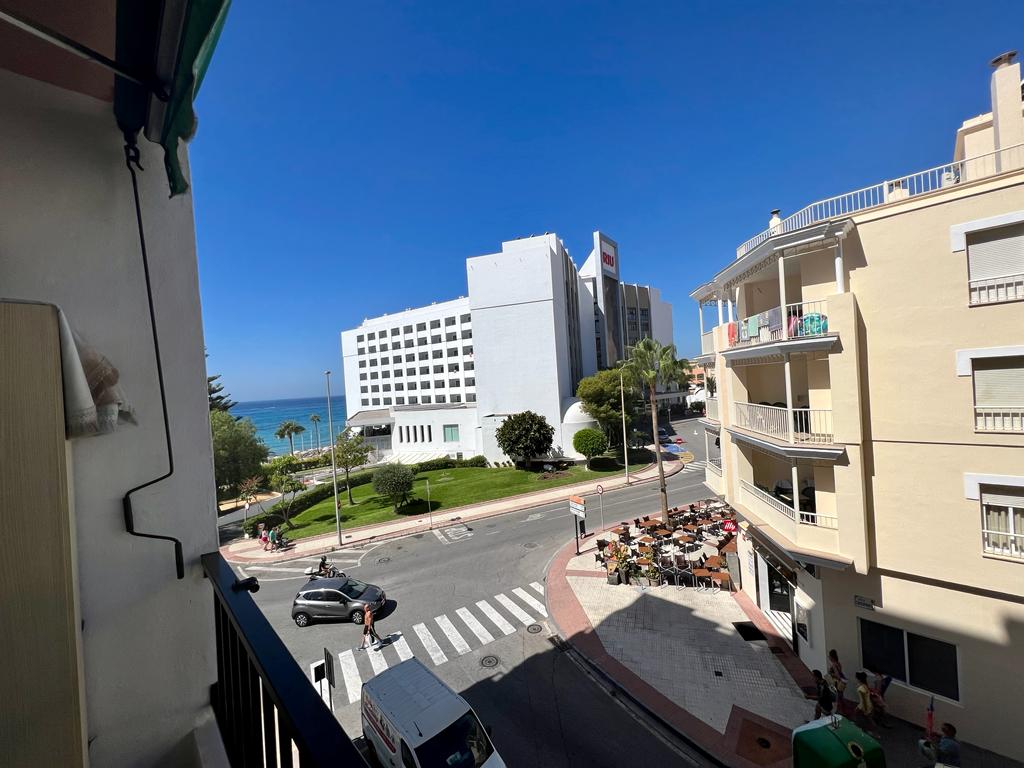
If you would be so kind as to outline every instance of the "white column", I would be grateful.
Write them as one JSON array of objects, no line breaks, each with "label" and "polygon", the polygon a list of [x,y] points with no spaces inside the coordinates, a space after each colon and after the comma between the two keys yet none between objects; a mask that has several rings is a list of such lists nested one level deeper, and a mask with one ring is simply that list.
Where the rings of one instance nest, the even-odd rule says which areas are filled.
[{"label": "white column", "polygon": [[721,325],[723,324],[723,306],[722,299],[718,296],[717,301],[718,324]]},{"label": "white column", "polygon": [[727,316],[729,322],[733,322],[735,318],[734,317],[734,309],[733,300],[731,296],[727,300]]},{"label": "white column", "polygon": [[699,321],[700,333],[702,337],[704,333],[703,312],[703,305],[702,301],[698,301],[698,307]]},{"label": "white column", "polygon": [[793,424],[793,398],[791,374],[790,354],[786,353],[784,356],[784,367],[785,383],[787,406],[787,430],[789,443],[794,443]]},{"label": "white column", "polygon": [[782,318],[782,340],[788,339],[788,324],[787,311],[786,288],[784,259],[780,256],[778,263],[778,268],[779,288]]},{"label": "white column", "polygon": [[835,265],[836,293],[845,293],[846,291],[844,262],[843,259],[843,242],[844,238],[839,238],[837,245],[834,260]]},{"label": "white column", "polygon": [[795,518],[798,522],[800,518],[799,515],[800,505],[798,479],[798,472],[797,461],[794,459],[791,466],[791,472],[793,492],[793,500],[792,504],[795,514]]}]

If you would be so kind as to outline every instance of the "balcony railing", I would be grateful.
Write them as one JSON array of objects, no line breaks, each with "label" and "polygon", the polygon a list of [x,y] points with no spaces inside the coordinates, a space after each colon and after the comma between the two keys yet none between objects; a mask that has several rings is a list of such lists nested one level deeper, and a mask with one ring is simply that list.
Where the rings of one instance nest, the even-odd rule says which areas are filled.
[{"label": "balcony railing", "polygon": [[709,459],[706,464],[707,468],[719,476],[722,476],[722,464],[721,457],[717,457]]},{"label": "balcony railing", "polygon": [[349,766],[367,768],[367,764],[255,603],[248,591],[240,589],[236,576],[222,556],[218,552],[202,555],[203,568],[213,588],[216,635],[217,679],[211,688],[212,705],[231,766],[277,766],[289,768],[293,765],[327,767]]},{"label": "balcony railing", "polygon": [[719,402],[717,398],[708,397],[705,402],[706,404],[706,417],[716,421],[720,421],[719,408]]},{"label": "balcony railing", "polygon": [[977,305],[1024,300],[1024,274],[1014,274],[1001,277],[978,280],[969,280],[969,300],[971,305]]},{"label": "balcony railing", "polygon": [[994,408],[990,407],[975,407],[976,431],[997,432],[1024,432],[1024,408],[1019,407]]},{"label": "balcony railing", "polygon": [[755,236],[738,247],[736,253],[738,259],[773,236],[790,232],[893,202],[921,195],[1019,168],[1024,167],[1024,143],[990,153],[947,164],[813,203],[784,219],[777,225]]},{"label": "balcony railing", "polygon": [[833,442],[831,410],[797,408],[792,410],[792,427],[789,422],[787,409],[783,407],[738,402],[734,404],[734,422],[735,426],[785,442],[829,444]]},{"label": "balcony railing", "polygon": [[731,325],[727,326],[728,344],[730,348],[748,345],[776,342],[786,339],[806,338],[827,335],[829,331],[828,318],[826,313],[827,305],[826,301],[788,303],[785,313],[778,307],[745,318],[735,323],[735,331]]},{"label": "balcony railing", "polygon": [[709,331],[701,335],[701,355],[710,354],[714,353],[714,348],[713,331]]},{"label": "balcony railing", "polygon": [[776,497],[746,480],[741,478],[740,485],[743,491],[751,496],[755,501],[759,501],[796,523],[834,529],[838,527],[838,522],[837,518],[809,511],[797,511],[785,501]]}]

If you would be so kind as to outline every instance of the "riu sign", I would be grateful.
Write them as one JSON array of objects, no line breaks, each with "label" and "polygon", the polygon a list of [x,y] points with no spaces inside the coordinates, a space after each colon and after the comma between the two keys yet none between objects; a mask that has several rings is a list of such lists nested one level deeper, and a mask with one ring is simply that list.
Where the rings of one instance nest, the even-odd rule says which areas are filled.
[{"label": "riu sign", "polygon": [[615,256],[607,251],[602,251],[602,263],[614,269],[615,267]]}]

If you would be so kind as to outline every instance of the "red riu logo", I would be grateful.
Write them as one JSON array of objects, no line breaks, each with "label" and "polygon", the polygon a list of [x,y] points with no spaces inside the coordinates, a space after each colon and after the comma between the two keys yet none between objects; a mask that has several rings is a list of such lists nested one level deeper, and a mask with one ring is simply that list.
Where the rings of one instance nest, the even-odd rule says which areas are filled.
[{"label": "red riu logo", "polygon": [[611,254],[602,250],[602,262],[610,267],[614,268],[615,264],[615,257]]}]

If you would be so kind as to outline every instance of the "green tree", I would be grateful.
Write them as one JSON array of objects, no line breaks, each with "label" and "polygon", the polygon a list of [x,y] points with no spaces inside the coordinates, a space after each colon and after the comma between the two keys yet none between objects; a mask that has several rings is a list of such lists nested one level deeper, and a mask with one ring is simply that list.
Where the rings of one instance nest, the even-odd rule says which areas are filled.
[{"label": "green tree", "polygon": [[208,394],[209,408],[211,412],[218,411],[227,412],[238,403],[232,400],[228,394],[221,394],[224,387],[222,383],[217,383],[221,376],[219,375],[207,376],[208,386]]},{"label": "green tree", "polygon": [[519,465],[526,465],[532,459],[550,452],[553,442],[554,430],[544,417],[532,411],[526,411],[508,416],[496,431],[495,437],[499,448]]},{"label": "green tree", "polygon": [[290,447],[290,453],[294,455],[294,443],[293,439],[295,435],[300,434],[305,431],[304,427],[294,421],[288,420],[281,423],[278,429],[275,433],[275,436],[280,439],[288,439]]},{"label": "green tree", "polygon": [[581,400],[584,412],[596,420],[611,443],[616,444],[621,440],[622,408],[623,392],[620,391],[620,380],[624,389],[627,424],[631,421],[635,410],[636,393],[633,382],[622,377],[622,372],[618,369],[601,370],[594,375],[581,379],[575,395]]},{"label": "green tree", "polygon": [[675,345],[664,346],[654,339],[645,338],[629,350],[629,355],[623,366],[623,370],[638,386],[642,386],[647,390],[651,407],[652,429],[652,436],[655,443],[655,453],[659,475],[662,512],[664,521],[668,524],[668,501],[661,450],[659,445],[658,430],[657,388],[659,383],[663,386],[674,384],[685,385],[689,378],[689,361],[677,359]]},{"label": "green tree", "polygon": [[351,486],[349,481],[350,471],[355,468],[367,463],[372,447],[366,443],[362,435],[358,433],[353,434],[347,429],[338,435],[335,447],[335,460],[337,467],[344,470],[349,506],[354,505]]},{"label": "green tree", "polygon": [[415,475],[409,467],[396,463],[390,463],[381,467],[374,472],[372,482],[373,489],[378,495],[388,498],[392,503],[396,512],[400,506],[408,502],[410,493],[413,486]]},{"label": "green tree", "polygon": [[290,528],[294,527],[290,520],[291,509],[297,494],[304,489],[304,485],[289,474],[273,474],[270,479],[270,484],[272,488],[282,494],[282,499],[285,503],[283,507],[280,507],[285,524]]},{"label": "green tree", "polygon": [[322,418],[316,413],[310,415],[309,419],[314,426],[315,430],[317,445],[317,451],[319,452],[321,448],[320,437],[319,424]]},{"label": "green tree", "polygon": [[258,499],[259,492],[263,489],[264,484],[264,480],[260,475],[255,475],[242,480],[238,487],[238,496],[241,501],[249,504],[256,503],[261,513],[264,511],[261,503]]},{"label": "green tree", "polygon": [[608,440],[604,433],[599,430],[591,428],[585,428],[576,432],[573,438],[573,448],[579,453],[586,457],[588,470],[591,461],[594,457],[602,454],[608,450]]},{"label": "green tree", "polygon": [[260,464],[267,459],[268,449],[257,436],[255,426],[249,418],[237,420],[226,411],[214,410],[210,415],[216,481],[219,492],[226,494],[226,498],[233,496],[244,479],[260,473]]}]

